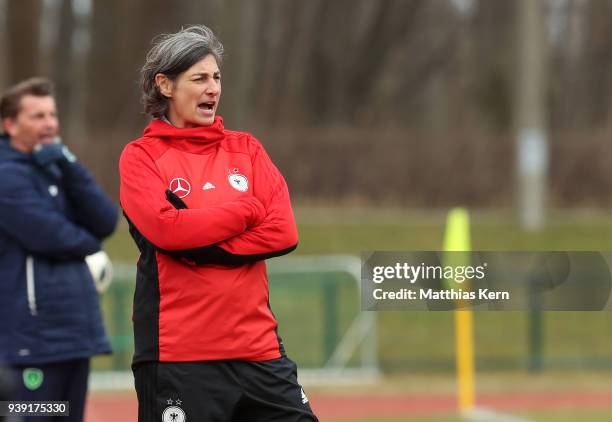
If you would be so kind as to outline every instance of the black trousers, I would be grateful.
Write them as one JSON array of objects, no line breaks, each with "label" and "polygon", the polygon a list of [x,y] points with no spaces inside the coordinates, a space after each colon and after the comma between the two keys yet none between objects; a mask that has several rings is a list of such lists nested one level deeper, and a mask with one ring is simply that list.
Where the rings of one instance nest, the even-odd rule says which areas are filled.
[{"label": "black trousers", "polygon": [[[10,367],[15,383],[15,389],[12,399],[19,401],[69,401],[69,416],[65,417],[55,416],[32,416],[23,418],[23,422],[82,422],[84,417],[85,403],[87,391],[90,362],[88,358],[46,364],[22,365]],[[36,374],[34,378],[35,382],[25,380],[29,375]]]},{"label": "black trousers", "polygon": [[295,363],[285,356],[278,359],[266,361],[244,361],[236,360],[189,362],[149,362],[135,365],[133,369],[137,394],[139,403],[138,418],[140,422],[318,422],[312,411],[307,397],[297,381],[297,369]]}]

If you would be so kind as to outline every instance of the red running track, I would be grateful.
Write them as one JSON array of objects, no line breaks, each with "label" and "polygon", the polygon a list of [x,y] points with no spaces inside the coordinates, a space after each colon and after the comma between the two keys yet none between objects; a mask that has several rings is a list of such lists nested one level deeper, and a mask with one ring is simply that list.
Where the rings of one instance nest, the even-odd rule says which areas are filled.
[{"label": "red running track", "polygon": [[[332,418],[350,418],[374,416],[430,415],[452,413],[456,408],[456,398],[451,395],[411,395],[401,394],[379,395],[333,395],[329,394],[321,395],[313,394],[311,398],[313,409],[322,421]],[[511,412],[530,410],[538,410],[572,408],[608,408],[612,409],[612,392],[567,392],[482,394],[478,398],[478,405],[486,408]],[[134,393],[91,393],[88,404],[85,422],[106,422],[114,420],[137,421],[137,401]]]}]

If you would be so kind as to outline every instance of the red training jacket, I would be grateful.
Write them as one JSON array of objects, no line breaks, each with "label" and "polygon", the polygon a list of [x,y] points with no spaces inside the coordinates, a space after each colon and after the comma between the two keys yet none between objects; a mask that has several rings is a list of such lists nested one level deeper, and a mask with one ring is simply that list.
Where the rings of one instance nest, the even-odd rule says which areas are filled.
[{"label": "red training jacket", "polygon": [[120,158],[120,202],[130,225],[130,232],[140,250],[134,306],[135,363],[145,361],[192,361],[229,359],[262,360],[275,359],[285,353],[276,332],[277,324],[269,306],[267,273],[264,259],[288,253],[297,247],[298,236],[286,183],[260,143],[251,134],[224,130],[222,117],[217,117],[213,125],[191,128],[177,128],[161,120],[153,120],[144,131],[144,136],[127,144]]}]

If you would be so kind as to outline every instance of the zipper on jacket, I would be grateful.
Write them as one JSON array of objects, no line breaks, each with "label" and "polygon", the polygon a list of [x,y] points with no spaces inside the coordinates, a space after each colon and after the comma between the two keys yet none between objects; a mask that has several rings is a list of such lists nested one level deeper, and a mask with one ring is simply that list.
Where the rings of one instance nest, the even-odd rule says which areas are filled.
[{"label": "zipper on jacket", "polygon": [[37,316],[37,309],[34,276],[34,258],[29,254],[26,258],[26,281],[28,305],[32,316]]}]

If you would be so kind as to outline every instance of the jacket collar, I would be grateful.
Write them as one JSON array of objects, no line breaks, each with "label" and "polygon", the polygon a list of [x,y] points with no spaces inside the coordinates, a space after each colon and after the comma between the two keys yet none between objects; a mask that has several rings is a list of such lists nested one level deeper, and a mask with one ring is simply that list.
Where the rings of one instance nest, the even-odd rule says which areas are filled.
[{"label": "jacket collar", "polygon": [[32,161],[32,157],[31,154],[24,153],[13,148],[10,143],[10,138],[6,135],[0,135],[0,161]]},{"label": "jacket collar", "polygon": [[144,137],[150,137],[171,140],[186,140],[204,143],[216,142],[222,140],[225,136],[224,131],[223,120],[221,116],[216,116],[213,124],[206,126],[201,126],[190,128],[179,128],[172,125],[165,119],[155,119],[151,121],[144,131]]}]

